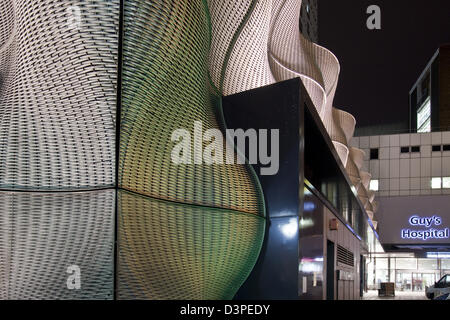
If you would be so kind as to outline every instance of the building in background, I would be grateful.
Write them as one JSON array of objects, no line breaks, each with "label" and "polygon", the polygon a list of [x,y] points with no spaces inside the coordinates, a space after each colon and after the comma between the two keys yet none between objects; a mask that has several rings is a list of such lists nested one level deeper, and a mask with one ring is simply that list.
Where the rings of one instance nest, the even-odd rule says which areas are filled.
[{"label": "building in background", "polygon": [[318,5],[317,0],[303,0],[300,15],[300,30],[304,36],[308,39],[313,42],[318,43]]},{"label": "building in background", "polygon": [[367,279],[368,289],[378,289],[381,282],[394,282],[396,290],[409,291],[423,291],[428,286],[432,285],[444,275],[450,273],[450,213],[447,208],[450,201],[450,66],[450,45],[446,44],[439,48],[409,93],[410,113],[409,119],[404,123],[375,125],[356,129],[350,145],[365,151],[364,159],[361,171],[369,171],[372,177],[369,189],[376,193],[378,209],[374,216],[374,220],[378,221],[378,233],[382,247],[367,255]]},{"label": "building in background", "polygon": [[414,85],[409,94],[410,112],[410,132],[426,132],[450,130],[450,44],[446,44],[440,46]]},{"label": "building in background", "polygon": [[408,133],[446,131],[450,130],[450,44],[442,44],[433,56],[412,88],[409,93],[409,116],[405,116],[401,121],[391,122],[389,118],[382,123],[375,123],[361,127],[355,127],[354,136],[370,136]]},{"label": "building in background", "polygon": [[362,169],[371,173],[372,177],[370,189],[376,192],[378,204],[374,219],[378,221],[378,232],[384,252],[372,253],[368,259],[368,289],[377,289],[380,282],[395,282],[397,290],[423,291],[445,274],[450,272],[450,214],[448,207],[450,200],[450,131],[444,132],[420,133],[356,137],[352,139],[351,145],[366,151]]}]

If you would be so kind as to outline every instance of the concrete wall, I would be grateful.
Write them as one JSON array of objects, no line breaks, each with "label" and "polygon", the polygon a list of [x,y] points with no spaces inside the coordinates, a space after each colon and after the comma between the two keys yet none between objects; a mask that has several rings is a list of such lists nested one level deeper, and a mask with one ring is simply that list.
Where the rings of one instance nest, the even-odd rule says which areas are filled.
[{"label": "concrete wall", "polygon": [[[372,174],[372,180],[379,180],[379,190],[376,197],[393,196],[424,195],[450,195],[450,188],[431,189],[431,179],[434,177],[450,177],[450,151],[446,151],[432,152],[432,145],[450,145],[450,132],[435,132],[433,133],[389,135],[376,136],[354,137],[351,142],[351,145],[364,150],[366,154],[364,160],[363,170]],[[420,152],[415,152],[401,153],[401,147],[410,147],[413,146],[420,146]],[[378,159],[370,160],[370,149],[378,149],[379,155]]]}]

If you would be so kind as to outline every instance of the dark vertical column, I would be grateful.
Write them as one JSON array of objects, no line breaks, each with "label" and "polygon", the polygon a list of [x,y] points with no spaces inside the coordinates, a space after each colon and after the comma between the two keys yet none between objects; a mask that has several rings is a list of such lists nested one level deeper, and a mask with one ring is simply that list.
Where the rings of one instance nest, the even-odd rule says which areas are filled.
[{"label": "dark vertical column", "polygon": [[409,110],[410,116],[410,132],[413,133],[417,132],[417,88],[415,88],[409,97],[409,106],[410,106]]},{"label": "dark vertical column", "polygon": [[336,282],[335,275],[335,245],[333,241],[327,240],[327,270],[326,275],[327,279],[326,298],[328,300],[335,300],[335,286]]},{"label": "dark vertical column", "polygon": [[388,281],[386,282],[391,282],[390,272],[391,270],[391,259],[389,256],[388,261]]},{"label": "dark vertical column", "polygon": [[361,298],[362,298],[364,294],[365,282],[365,257],[362,255],[360,255],[360,277],[359,281],[360,281],[359,293]]},{"label": "dark vertical column", "polygon": [[[294,79],[230,96],[223,98],[223,111],[227,128],[248,130],[246,129],[279,129],[279,172],[274,175],[262,175],[260,169],[268,166],[259,164],[252,164],[261,184],[265,199],[267,224],[264,243],[258,260],[250,276],[238,292],[234,299],[298,299],[299,217],[301,199],[301,194],[303,187],[303,147],[302,126],[303,104],[300,92],[301,83],[299,79]],[[239,150],[248,157],[248,141],[245,150]],[[269,143],[268,150],[272,149]]]}]

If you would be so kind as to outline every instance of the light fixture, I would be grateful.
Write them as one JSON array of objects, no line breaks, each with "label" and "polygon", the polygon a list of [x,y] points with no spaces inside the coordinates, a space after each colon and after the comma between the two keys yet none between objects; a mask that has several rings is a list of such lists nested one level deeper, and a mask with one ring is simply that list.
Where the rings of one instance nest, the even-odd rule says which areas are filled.
[{"label": "light fixture", "polygon": [[291,238],[295,236],[297,232],[298,227],[298,223],[296,218],[293,218],[289,220],[289,222],[285,224],[280,227],[282,232],[287,238]]}]

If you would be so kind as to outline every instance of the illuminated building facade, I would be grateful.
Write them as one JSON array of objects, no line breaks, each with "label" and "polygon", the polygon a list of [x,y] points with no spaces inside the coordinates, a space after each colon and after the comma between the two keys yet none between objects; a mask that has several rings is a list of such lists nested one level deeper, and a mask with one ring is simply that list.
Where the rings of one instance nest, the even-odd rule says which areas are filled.
[{"label": "illuminated building facade", "polygon": [[410,111],[410,126],[411,132],[425,132],[446,131],[450,130],[450,44],[446,44],[440,46],[430,61],[409,93]]},{"label": "illuminated building facade", "polygon": [[[377,236],[374,215],[377,206],[369,187],[371,175],[362,170],[364,151],[348,147],[355,127],[355,117],[332,106],[340,69],[338,59],[328,50],[312,42],[300,32],[302,1],[287,0],[239,1],[176,1],[158,2],[138,0],[113,1],[97,0],[73,6],[51,0],[7,0],[0,5],[3,13],[0,28],[0,187],[1,223],[0,296],[6,299],[113,299],[215,299],[252,298],[357,299],[361,294],[364,280],[363,253],[371,250]],[[182,164],[173,162],[174,132],[181,128],[194,136],[196,121],[201,121],[206,129],[224,130],[235,119],[251,119],[253,128],[274,129],[267,121],[277,120],[284,139],[297,149],[284,148],[280,174],[264,179],[250,163]],[[310,0],[302,5],[314,25],[317,6]],[[280,99],[258,100],[269,92]],[[314,33],[306,28],[303,32],[312,40]],[[316,235],[320,235],[321,243],[311,243]],[[270,253],[286,253],[277,260]],[[233,158],[244,150],[232,149]],[[275,261],[278,265],[275,273],[270,272]],[[292,247],[282,243],[288,238]],[[293,200],[290,208],[284,200]],[[230,142],[220,139],[222,146]]]},{"label": "illuminated building facade", "polygon": [[380,282],[395,282],[397,290],[410,291],[423,291],[426,286],[432,285],[444,275],[450,272],[450,215],[448,209],[450,198],[450,131],[438,131],[437,132],[355,137],[350,144],[365,151],[366,155],[363,162],[363,168],[372,174],[370,189],[376,193],[379,206],[375,218],[379,223],[378,230],[381,246],[368,256],[368,287],[377,290]]}]

